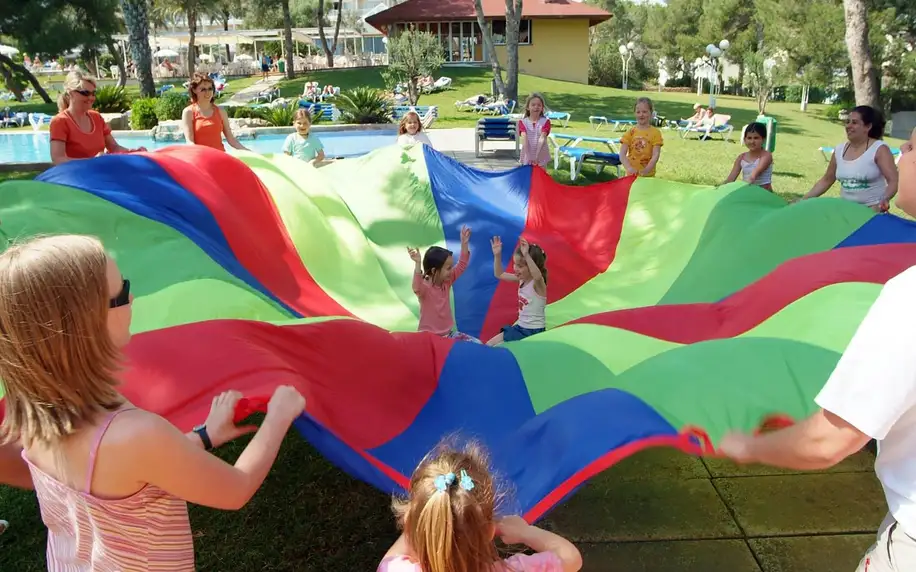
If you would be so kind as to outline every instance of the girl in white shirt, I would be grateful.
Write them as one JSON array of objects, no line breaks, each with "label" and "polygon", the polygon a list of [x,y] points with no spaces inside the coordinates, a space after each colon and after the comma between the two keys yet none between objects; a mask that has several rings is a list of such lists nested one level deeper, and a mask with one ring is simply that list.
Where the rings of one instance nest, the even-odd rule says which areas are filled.
[{"label": "girl in white shirt", "polygon": [[890,200],[897,194],[898,172],[890,149],[882,140],[885,122],[880,112],[869,106],[858,106],[850,112],[846,127],[848,141],[837,146],[825,174],[802,199],[814,198],[822,195],[838,180],[841,185],[841,197],[867,206],[878,212],[886,212],[889,208]]},{"label": "girl in white shirt", "polygon": [[744,142],[749,151],[739,155],[736,159],[731,172],[724,183],[734,182],[740,173],[745,183],[754,184],[772,192],[773,155],[761,147],[767,136],[766,125],[755,122],[747,126],[744,135]]},{"label": "girl in white shirt", "polygon": [[502,327],[501,332],[488,341],[487,345],[494,346],[506,341],[516,341],[545,331],[546,327],[547,281],[546,254],[540,246],[528,243],[526,239],[520,238],[518,248],[513,256],[514,273],[504,272],[501,263],[502,244],[499,236],[491,238],[491,245],[494,256],[494,273],[497,279],[519,283],[518,298],[519,318],[513,325]]},{"label": "girl in white shirt", "polygon": [[421,143],[426,145],[432,148],[433,146],[427,135],[423,130],[420,118],[416,111],[411,110],[406,113],[400,121],[397,142],[400,145],[411,145]]}]

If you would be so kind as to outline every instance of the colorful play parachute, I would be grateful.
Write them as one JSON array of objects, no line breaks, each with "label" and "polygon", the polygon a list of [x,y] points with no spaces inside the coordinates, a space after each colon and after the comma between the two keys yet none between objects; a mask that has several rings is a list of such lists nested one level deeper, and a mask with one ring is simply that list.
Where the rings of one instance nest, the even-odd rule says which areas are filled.
[{"label": "colorful play parachute", "polygon": [[[593,475],[641,448],[663,444],[701,454],[730,430],[752,430],[770,418],[797,419],[813,412],[813,400],[885,281],[916,262],[916,228],[912,223],[837,199],[818,199],[791,205],[762,189],[737,183],[714,189],[639,177],[575,188],[556,183],[543,170],[524,167],[498,173],[477,171],[426,147],[382,149],[318,169],[288,157],[222,153],[201,147],[178,146],[147,154],[105,156],[55,167],[35,180],[0,184],[0,228],[10,240],[48,232],[89,233],[102,238],[133,285],[135,334],[124,391],[130,399],[188,429],[205,417],[213,393],[233,387],[252,397],[268,395],[277,384],[294,384],[306,395],[308,412],[296,425],[301,434],[337,466],[387,492],[402,488],[419,459],[444,436],[454,433],[482,440],[490,449],[494,467],[514,490],[515,508],[535,521]],[[404,247],[444,245],[458,252],[461,225],[472,228],[470,267],[453,288],[457,328],[486,340],[517,317],[516,289],[495,279],[489,239],[498,234],[505,245],[502,264],[510,266],[512,247],[521,235],[543,246],[549,257],[548,332],[497,348],[417,334],[418,304],[410,286],[413,266]]]}]

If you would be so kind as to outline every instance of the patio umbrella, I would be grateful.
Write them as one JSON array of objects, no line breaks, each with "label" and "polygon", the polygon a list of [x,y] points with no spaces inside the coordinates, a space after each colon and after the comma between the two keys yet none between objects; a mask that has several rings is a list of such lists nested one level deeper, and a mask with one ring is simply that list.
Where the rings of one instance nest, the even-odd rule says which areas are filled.
[{"label": "patio umbrella", "polygon": [[250,55],[246,54],[240,54],[235,57],[235,61],[246,61],[254,59]]},{"label": "patio umbrella", "polygon": [[6,45],[0,45],[0,54],[7,56],[11,56],[19,53],[18,49],[14,47]]},{"label": "patio umbrella", "polygon": [[161,49],[154,54],[154,56],[159,57],[177,57],[180,55],[176,51],[169,49]]},{"label": "patio umbrella", "polygon": [[212,58],[209,54],[203,53],[204,54],[200,54],[199,59],[202,61],[210,61],[213,59]]}]

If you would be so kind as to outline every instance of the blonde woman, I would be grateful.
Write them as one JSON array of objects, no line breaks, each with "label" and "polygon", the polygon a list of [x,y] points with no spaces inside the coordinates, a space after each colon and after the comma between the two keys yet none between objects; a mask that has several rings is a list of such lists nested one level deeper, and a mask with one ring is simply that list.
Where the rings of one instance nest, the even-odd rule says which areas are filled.
[{"label": "blonde woman", "polygon": [[58,164],[77,159],[85,159],[95,157],[106,150],[110,153],[128,153],[136,151],[147,151],[144,147],[132,150],[119,145],[112,135],[111,130],[99,113],[92,109],[96,91],[96,81],[93,77],[84,75],[79,71],[71,71],[66,78],[63,92],[58,100],[59,113],[50,121],[50,147],[52,163]]},{"label": "blonde woman", "polygon": [[[0,430],[8,443],[16,439],[24,448],[21,455],[29,467],[48,534],[47,558],[49,570],[164,570],[190,572],[195,569],[193,544],[186,502],[227,510],[242,508],[261,485],[293,420],[304,412],[305,400],[294,388],[282,386],[272,396],[261,428],[237,427],[232,421],[239,393],[227,392],[215,397],[206,423],[185,435],[160,416],[132,406],[118,391],[118,376],[124,360],[121,350],[129,342],[132,302],[131,285],[97,239],[85,236],[64,235],[39,238],[11,247],[0,256],[0,373],[6,392],[6,416]],[[233,466],[204,451],[255,430],[256,434]]]}]

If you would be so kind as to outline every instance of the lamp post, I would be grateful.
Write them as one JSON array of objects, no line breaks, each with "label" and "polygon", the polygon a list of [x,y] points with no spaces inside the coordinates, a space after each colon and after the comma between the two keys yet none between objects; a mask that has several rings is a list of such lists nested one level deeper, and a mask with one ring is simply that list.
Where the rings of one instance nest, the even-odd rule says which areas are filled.
[{"label": "lamp post", "polygon": [[717,47],[713,44],[706,45],[706,52],[709,56],[711,60],[710,81],[710,101],[709,106],[715,108],[715,95],[718,90],[719,85],[718,78],[718,65],[719,59],[729,47],[730,44],[728,40],[723,39]]},{"label": "lamp post", "polygon": [[619,52],[621,56],[623,65],[623,89],[627,91],[628,81],[628,70],[629,62],[633,54],[635,47],[635,43],[631,41],[626,44],[621,44],[619,47]]}]

